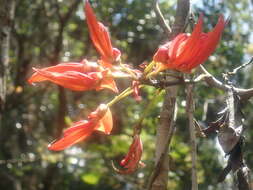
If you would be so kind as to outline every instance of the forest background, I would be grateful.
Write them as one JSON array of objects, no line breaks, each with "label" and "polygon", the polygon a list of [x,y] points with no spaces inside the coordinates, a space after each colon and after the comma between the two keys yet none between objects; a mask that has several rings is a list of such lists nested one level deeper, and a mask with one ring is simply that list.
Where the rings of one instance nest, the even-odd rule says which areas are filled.
[{"label": "forest background", "polygon": [[[75,121],[82,119],[100,103],[108,101],[113,94],[105,90],[99,93],[94,91],[81,93],[63,89],[48,83],[31,86],[26,81],[32,72],[32,67],[45,67],[52,63],[83,59],[96,60],[97,56],[90,39],[83,12],[83,1],[49,0],[11,0],[8,5],[12,6],[10,48],[9,55],[10,59],[7,68],[7,90],[4,110],[1,110],[0,141],[0,189],[17,190],[26,189],[30,190],[41,189],[48,190],[63,189],[79,190],[83,189],[96,190],[138,189],[144,186],[152,170],[154,155],[156,128],[159,123],[159,115],[162,105],[163,95],[157,98],[157,102],[148,116],[144,121],[145,126],[141,135],[144,147],[142,159],[147,166],[130,175],[122,176],[113,171],[110,160],[119,161],[125,155],[131,142],[132,128],[140,116],[147,103],[154,98],[155,89],[147,86],[141,93],[143,100],[138,103],[131,97],[122,101],[112,108],[114,119],[114,128],[111,136],[105,136],[98,133],[93,135],[86,141],[61,152],[52,152],[47,150],[48,143],[61,134],[62,130]],[[91,2],[99,20],[109,27],[112,40],[114,45],[121,50],[123,61],[136,67],[146,61],[151,61],[156,49],[167,40],[166,35],[159,24],[153,10],[153,0],[119,0],[115,1],[107,0],[95,0]],[[238,1],[234,0],[193,0],[190,6],[197,19],[199,12],[204,13],[205,31],[209,31],[216,24],[219,15],[223,13],[226,17],[231,16],[229,23],[226,27],[219,45],[215,52],[205,64],[205,68],[217,78],[223,80],[222,73],[232,70],[243,63],[248,61],[253,53],[252,17],[253,1],[247,0]],[[168,187],[175,190],[187,190],[191,185],[191,163],[190,158],[189,135],[185,110],[185,86],[181,86],[178,95],[178,114],[176,131],[173,137],[169,156],[170,162],[170,167]],[[226,163],[224,154],[218,144],[216,136],[206,138],[198,138],[198,163],[197,167],[199,190],[217,190],[230,189],[234,181],[230,175],[223,183],[217,185],[217,177]],[[195,86],[195,100],[196,106],[195,117],[204,127],[217,118],[216,113],[225,106],[224,95],[222,91],[210,88],[203,83]],[[251,148],[253,140],[253,130],[251,126],[253,122],[252,103],[250,102],[243,107],[245,118],[245,136],[244,157],[249,168],[253,168],[253,152]],[[233,79],[235,86],[249,88],[253,86],[252,67],[248,66],[236,74]],[[160,6],[165,18],[173,22],[176,8],[176,1],[160,0]],[[128,86],[129,82],[121,79],[117,81],[121,90]]]}]

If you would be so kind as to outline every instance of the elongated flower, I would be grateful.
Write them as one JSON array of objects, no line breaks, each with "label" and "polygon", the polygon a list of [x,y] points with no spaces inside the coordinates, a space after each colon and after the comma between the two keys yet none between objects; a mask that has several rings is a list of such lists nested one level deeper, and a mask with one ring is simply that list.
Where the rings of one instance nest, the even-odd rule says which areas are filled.
[{"label": "elongated flower", "polygon": [[158,62],[157,67],[155,70],[156,73],[163,70],[168,69],[174,69],[186,73],[190,73],[192,69],[203,63],[212,54],[216,47],[221,37],[223,31],[226,24],[222,15],[219,18],[218,22],[212,31],[205,33],[202,32],[203,18],[202,14],[200,17],[191,35],[185,34],[187,33],[182,33],[178,35],[171,41],[160,47],[153,57],[154,61]]},{"label": "elongated flower", "polygon": [[105,104],[101,104],[94,112],[90,113],[87,120],[84,120],[74,123],[73,126],[65,130],[63,134],[63,137],[49,144],[48,149],[51,150],[58,151],[63,150],[85,139],[92,134],[95,130],[100,131],[101,131],[106,134],[110,134],[111,131],[113,126],[112,116],[109,108]]},{"label": "elongated flower", "polygon": [[109,33],[107,29],[102,23],[98,22],[98,21],[90,5],[88,0],[86,0],[85,6],[85,10],[86,18],[88,26],[91,39],[94,45],[101,56],[101,58],[100,63],[104,66],[109,67],[113,66],[110,64],[120,59],[121,52],[116,48],[113,48],[111,42]]},{"label": "elongated flower", "polygon": [[68,63],[61,63],[55,66],[48,67],[43,69],[39,69],[33,68],[35,72],[28,80],[30,84],[45,81],[50,81],[64,87],[75,91],[96,90],[100,90],[106,88],[111,90],[115,92],[118,92],[116,85],[108,69],[104,69],[95,63],[89,62],[86,60],[81,61],[83,62],[77,63],[72,62]]},{"label": "elongated flower", "polygon": [[139,135],[135,135],[133,139],[133,141],[131,145],[127,154],[123,160],[121,160],[120,165],[124,168],[120,169],[119,169],[114,166],[113,166],[115,170],[119,173],[124,174],[130,174],[136,171],[139,167],[140,166],[144,166],[144,165],[141,161],[142,151],[143,153],[143,148],[141,139]]}]

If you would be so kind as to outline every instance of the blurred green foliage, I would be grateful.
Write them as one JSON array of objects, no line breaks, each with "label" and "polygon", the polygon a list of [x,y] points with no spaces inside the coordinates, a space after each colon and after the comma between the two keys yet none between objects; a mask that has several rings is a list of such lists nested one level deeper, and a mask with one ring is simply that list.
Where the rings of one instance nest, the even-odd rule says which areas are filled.
[{"label": "blurred green foliage", "polygon": [[[15,17],[11,42],[11,74],[8,81],[8,92],[6,110],[3,114],[4,119],[2,128],[0,150],[0,189],[22,189],[33,190],[38,189],[49,190],[64,189],[79,190],[83,189],[96,190],[123,190],[140,189],[145,185],[152,169],[154,155],[156,127],[159,123],[159,115],[162,104],[163,93],[158,99],[148,116],[144,121],[145,126],[141,136],[144,144],[143,162],[147,165],[132,175],[122,176],[114,172],[111,166],[111,161],[118,162],[126,153],[131,142],[132,129],[148,103],[154,98],[155,89],[151,87],[145,88],[142,92],[143,101],[138,103],[131,97],[127,98],[113,107],[114,125],[113,133],[110,137],[102,135],[98,132],[93,135],[86,141],[64,151],[55,153],[47,150],[47,144],[53,140],[57,135],[60,108],[60,92],[55,85],[46,83],[31,86],[26,83],[26,79],[31,75],[32,67],[46,67],[56,60],[65,61],[78,61],[84,58],[91,60],[97,60],[98,56],[89,38],[86,24],[84,18],[82,1],[66,20],[62,20],[64,15],[68,14],[72,1],[62,0],[18,0],[16,6]],[[150,61],[158,46],[167,40],[161,28],[157,23],[151,0],[119,0],[115,1],[107,0],[93,0],[91,3],[100,21],[110,28],[111,37],[114,45],[121,50],[123,61],[136,67],[144,61]],[[225,30],[221,43],[216,51],[205,64],[206,68],[218,78],[222,79],[221,73],[231,70],[246,61],[253,53],[252,27],[253,23],[251,15],[253,5],[248,1],[197,0],[192,2],[192,10],[196,16],[202,11],[205,16],[205,31],[210,30],[217,21],[219,14],[224,13],[226,17],[230,14],[231,18]],[[190,174],[191,170],[189,141],[189,136],[185,111],[185,93],[183,85],[180,89],[178,100],[178,113],[177,128],[172,144],[170,156],[169,188],[176,190],[185,190],[189,189],[191,182]],[[198,138],[198,173],[200,190],[219,190],[228,189],[230,183],[229,179],[222,184],[217,185],[217,176],[224,165],[224,158],[217,145],[215,137],[208,139]],[[79,93],[65,90],[66,114],[62,116],[67,125],[84,118],[100,103],[109,101],[114,94],[108,91]],[[195,117],[205,123],[214,120],[224,101],[224,93],[218,90],[208,88],[201,83],[195,86],[196,109]],[[245,150],[246,160],[251,168],[253,164],[253,157],[250,145],[253,141],[253,131],[250,127],[253,122],[251,109],[253,105],[247,104],[244,110],[246,114],[246,145]],[[248,67],[234,77],[233,82],[237,85],[245,88],[252,87],[251,67]],[[162,1],[160,5],[165,18],[173,22],[176,1]],[[123,89],[130,84],[124,80],[118,80],[119,89]],[[208,109],[203,109],[208,104]]]}]

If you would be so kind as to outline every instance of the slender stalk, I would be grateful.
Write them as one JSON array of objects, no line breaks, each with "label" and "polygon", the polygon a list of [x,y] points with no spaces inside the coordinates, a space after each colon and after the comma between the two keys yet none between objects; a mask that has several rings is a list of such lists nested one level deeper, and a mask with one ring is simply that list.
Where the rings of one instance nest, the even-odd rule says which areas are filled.
[{"label": "slender stalk", "polygon": [[[128,96],[132,93],[133,93],[133,89],[129,87],[126,89],[117,96],[116,96],[108,103],[107,104],[108,108],[109,107],[118,102],[122,99]],[[140,85],[139,88],[145,87],[144,86],[144,85]]]},{"label": "slender stalk", "polygon": [[159,4],[158,0],[155,0],[154,3],[154,10],[156,14],[157,16],[158,14],[158,20],[165,33],[168,35],[166,36],[170,36],[170,35],[172,31],[169,25],[169,23],[168,25],[166,21],[163,16],[163,15],[160,10],[159,5]]},{"label": "slender stalk", "polygon": [[127,68],[125,65],[120,63],[120,68],[121,66],[122,70],[129,74],[132,78],[138,80],[137,76],[136,75],[133,71],[130,70],[132,69]]},{"label": "slender stalk", "polygon": [[157,62],[153,61],[152,62],[148,64],[148,65],[144,70],[143,75],[146,77],[144,78],[148,78],[148,75],[150,71],[151,71],[153,67],[156,63]]},{"label": "slender stalk", "polygon": [[125,94],[131,91],[131,94],[133,92],[129,86],[127,89],[126,89],[118,95],[113,98],[108,104],[107,102],[107,106],[109,107],[121,100],[121,99],[125,97]]}]

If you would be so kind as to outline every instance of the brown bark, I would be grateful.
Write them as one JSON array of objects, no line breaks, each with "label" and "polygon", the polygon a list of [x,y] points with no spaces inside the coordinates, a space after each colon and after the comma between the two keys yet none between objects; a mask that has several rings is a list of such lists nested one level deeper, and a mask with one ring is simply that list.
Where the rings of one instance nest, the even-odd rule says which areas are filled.
[{"label": "brown bark", "polygon": [[168,154],[168,148],[172,138],[175,127],[176,111],[176,102],[177,86],[172,86],[174,87],[170,87],[166,88],[166,92],[163,106],[161,114],[161,124],[158,126],[157,131],[156,142],[155,163],[155,168],[151,178],[150,187],[153,190],[162,190],[167,189],[168,174],[169,168],[169,162],[167,154]]}]

